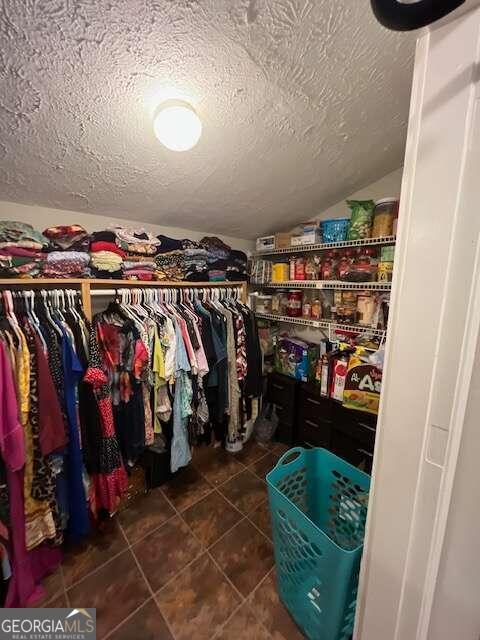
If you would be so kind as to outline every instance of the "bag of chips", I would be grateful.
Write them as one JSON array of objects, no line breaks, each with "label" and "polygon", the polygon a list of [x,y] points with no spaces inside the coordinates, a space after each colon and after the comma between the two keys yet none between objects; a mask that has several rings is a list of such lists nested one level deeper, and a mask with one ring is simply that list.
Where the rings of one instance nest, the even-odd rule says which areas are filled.
[{"label": "bag of chips", "polygon": [[348,240],[357,240],[371,237],[371,233],[373,217],[373,211],[375,207],[375,204],[373,200],[360,201],[358,200],[347,200],[347,204],[351,210],[351,215],[347,237]]}]

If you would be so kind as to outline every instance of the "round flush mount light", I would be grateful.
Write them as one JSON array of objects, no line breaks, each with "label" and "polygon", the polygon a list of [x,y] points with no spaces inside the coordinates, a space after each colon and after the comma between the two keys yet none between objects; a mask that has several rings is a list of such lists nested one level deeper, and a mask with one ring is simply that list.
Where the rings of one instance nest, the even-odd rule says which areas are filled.
[{"label": "round flush mount light", "polygon": [[174,151],[186,151],[192,148],[197,144],[202,132],[202,124],[200,119],[192,106],[187,102],[180,100],[169,100],[159,105],[155,113],[154,122],[154,132],[159,141],[167,148]]}]

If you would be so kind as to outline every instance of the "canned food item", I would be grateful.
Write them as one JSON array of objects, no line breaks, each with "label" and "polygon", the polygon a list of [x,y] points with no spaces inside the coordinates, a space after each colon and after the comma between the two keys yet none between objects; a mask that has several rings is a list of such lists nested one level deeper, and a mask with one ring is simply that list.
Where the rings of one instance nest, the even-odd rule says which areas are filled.
[{"label": "canned food item", "polygon": [[289,280],[293,281],[294,279],[295,281],[295,269],[296,259],[293,257],[291,257],[289,263]]},{"label": "canned food item", "polygon": [[381,257],[380,261],[383,262],[394,262],[395,249],[395,245],[386,245],[381,248]]},{"label": "canned food item", "polygon": [[296,259],[295,264],[295,275],[294,280],[305,280],[306,278],[306,262],[305,258],[301,257],[300,257]]},{"label": "canned food item", "polygon": [[272,313],[272,295],[257,295],[256,298],[256,312],[263,313],[267,314]]},{"label": "canned food item", "polygon": [[362,325],[368,326],[372,326],[375,310],[375,299],[371,292],[360,292],[357,298],[357,322]]},{"label": "canned food item", "polygon": [[342,298],[343,303],[349,305],[355,305],[355,304],[357,300],[357,293],[354,291],[340,291]]},{"label": "canned food item", "polygon": [[272,299],[272,313],[280,315],[281,293],[277,292],[273,294]]},{"label": "canned food item", "polygon": [[289,265],[286,263],[274,263],[272,270],[272,282],[281,282],[289,280]]},{"label": "canned food item", "polygon": [[380,262],[378,266],[378,282],[391,282],[393,274],[393,262]]},{"label": "canned food item", "polygon": [[321,305],[320,301],[317,297],[312,303],[311,308],[311,315],[312,319],[317,320],[321,319]]},{"label": "canned food item", "polygon": [[308,300],[305,300],[303,303],[302,310],[302,314],[304,318],[310,318],[312,306]]},{"label": "canned food item", "polygon": [[290,317],[301,317],[302,313],[302,301],[303,299],[302,290],[290,290],[288,293],[288,302],[287,315]]}]

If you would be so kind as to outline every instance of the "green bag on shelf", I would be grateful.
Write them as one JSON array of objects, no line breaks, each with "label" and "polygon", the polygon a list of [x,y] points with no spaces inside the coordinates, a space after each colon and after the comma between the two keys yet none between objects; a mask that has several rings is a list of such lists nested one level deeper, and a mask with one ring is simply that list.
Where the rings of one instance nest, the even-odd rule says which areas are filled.
[{"label": "green bag on shelf", "polygon": [[358,240],[368,238],[371,236],[371,231],[373,219],[373,212],[375,205],[374,200],[359,201],[361,200],[346,200],[347,204],[351,210],[351,215],[347,238],[349,240]]}]

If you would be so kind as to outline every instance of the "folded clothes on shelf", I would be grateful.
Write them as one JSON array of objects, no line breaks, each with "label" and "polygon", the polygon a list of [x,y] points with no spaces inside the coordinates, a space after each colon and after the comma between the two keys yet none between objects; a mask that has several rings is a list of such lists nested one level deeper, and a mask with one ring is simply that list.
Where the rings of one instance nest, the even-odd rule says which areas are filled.
[{"label": "folded clothes on shelf", "polygon": [[90,245],[90,253],[105,252],[112,252],[117,254],[124,259],[126,253],[114,242],[97,240],[93,240]]},{"label": "folded clothes on shelf", "polygon": [[50,244],[47,250],[54,251],[67,251],[69,250],[82,252],[88,250],[90,242],[90,237],[87,231],[80,225],[61,225],[50,227],[44,230],[43,234],[48,240]]},{"label": "folded clothes on shelf", "polygon": [[123,279],[123,270],[113,271],[107,271],[95,268],[92,264],[91,273],[92,277],[100,279],[108,279],[119,280]]},{"label": "folded clothes on shelf", "polygon": [[44,256],[43,252],[48,245],[48,240],[39,232],[34,229],[31,225],[13,221],[0,221],[0,277],[6,278],[33,277],[38,277],[41,273]]},{"label": "folded clothes on shelf", "polygon": [[12,221],[0,221],[0,247],[13,246],[28,248],[39,250],[48,246],[49,242],[40,232],[34,229],[32,225],[20,222]]},{"label": "folded clothes on shelf", "polygon": [[95,268],[104,271],[116,272],[117,271],[122,270],[123,262],[123,258],[116,253],[109,251],[98,251],[91,254],[91,265]]},{"label": "folded clothes on shelf", "polygon": [[183,251],[179,250],[175,250],[167,253],[159,254],[155,257],[156,268],[155,272],[156,280],[180,281],[185,279],[185,260]]},{"label": "folded clothes on shelf", "polygon": [[138,268],[136,269],[131,269],[123,272],[123,278],[129,280],[153,281],[155,277],[155,274],[153,270],[150,270]]},{"label": "folded clothes on shelf", "polygon": [[116,242],[125,252],[142,255],[155,255],[161,242],[154,236],[143,228],[137,229],[128,228],[128,227],[115,226],[110,229],[116,233]]},{"label": "folded clothes on shelf", "polygon": [[138,261],[129,259],[131,258],[127,256],[127,259],[123,262],[123,266],[124,270],[135,269],[141,268],[154,271],[156,267],[155,261],[150,258],[147,260]]},{"label": "folded clothes on shelf", "polygon": [[56,251],[48,254],[43,266],[43,274],[47,277],[70,278],[84,278],[91,276],[89,267],[90,261],[90,256],[87,252],[64,251]]},{"label": "folded clothes on shelf", "polygon": [[167,253],[175,250],[179,250],[183,249],[182,240],[174,239],[164,235],[158,235],[157,240],[159,241],[159,245],[157,247],[157,253]]},{"label": "folded clothes on shelf", "polygon": [[103,241],[104,242],[115,243],[117,237],[115,232],[111,230],[102,230],[100,231],[96,231],[91,234],[91,238],[92,242],[99,242]]},{"label": "folded clothes on shelf", "polygon": [[218,270],[210,270],[208,271],[208,275],[209,281],[225,281],[226,279],[226,271],[224,270],[220,270],[216,269]]}]

